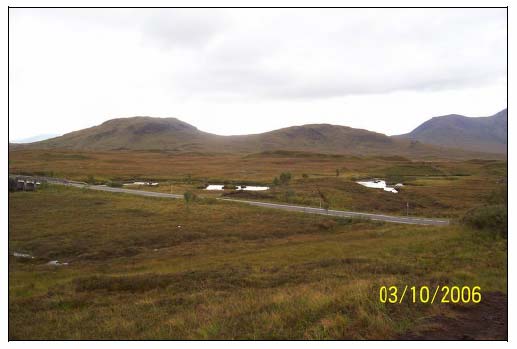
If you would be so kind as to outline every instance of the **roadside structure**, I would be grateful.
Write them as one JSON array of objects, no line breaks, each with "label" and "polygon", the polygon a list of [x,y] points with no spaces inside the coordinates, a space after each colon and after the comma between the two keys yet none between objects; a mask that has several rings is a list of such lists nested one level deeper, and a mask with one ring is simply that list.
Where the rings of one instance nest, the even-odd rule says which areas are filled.
[{"label": "roadside structure", "polygon": [[28,182],[25,182],[25,191],[35,191],[35,183],[30,181],[26,181]]},{"label": "roadside structure", "polygon": [[18,179],[16,189],[19,191],[24,191],[25,189],[25,181],[19,180]]}]

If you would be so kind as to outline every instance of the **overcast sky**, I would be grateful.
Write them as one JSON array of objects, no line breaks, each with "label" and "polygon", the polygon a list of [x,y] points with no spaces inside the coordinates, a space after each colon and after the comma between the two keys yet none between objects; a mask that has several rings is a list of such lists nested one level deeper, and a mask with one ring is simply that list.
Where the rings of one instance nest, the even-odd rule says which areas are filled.
[{"label": "overcast sky", "polygon": [[293,125],[312,123],[329,123],[367,129],[392,135],[408,132],[432,116],[456,113],[471,116],[488,116],[506,107],[506,9],[128,9],[10,9],[10,94],[9,139],[15,140],[42,134],[60,134],[99,124],[111,118],[141,115],[179,118],[205,131],[223,135],[257,133]]}]

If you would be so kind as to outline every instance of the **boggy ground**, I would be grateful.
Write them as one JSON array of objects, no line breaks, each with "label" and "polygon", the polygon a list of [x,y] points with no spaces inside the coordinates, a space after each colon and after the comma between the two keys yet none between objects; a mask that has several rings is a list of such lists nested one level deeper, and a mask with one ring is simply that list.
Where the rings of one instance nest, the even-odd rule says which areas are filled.
[{"label": "boggy ground", "polygon": [[[9,194],[9,251],[32,254],[34,259],[9,256],[9,338],[13,339],[383,339],[398,338],[418,328],[428,319],[453,316],[456,309],[448,305],[383,304],[379,302],[379,287],[383,285],[480,285],[483,293],[506,292],[506,240],[488,237],[456,224],[446,227],[411,226],[344,219],[272,210],[204,199],[185,207],[184,201],[141,197],[48,185],[37,192],[17,192]],[[51,260],[70,263],[62,266],[46,265]],[[488,310],[479,310],[485,317]]]},{"label": "boggy ground", "polygon": [[507,295],[500,292],[491,292],[484,295],[482,302],[476,305],[454,305],[452,310],[446,315],[442,314],[425,319],[407,333],[400,336],[396,339],[403,340],[508,340],[508,334],[507,317],[508,303]]},{"label": "boggy ground", "polygon": [[[265,192],[224,192],[228,197],[314,206],[320,205],[320,193],[324,194],[329,201],[331,209],[418,216],[459,218],[468,210],[486,201],[493,191],[506,191],[507,162],[502,160],[481,160],[477,159],[454,160],[434,159],[413,161],[399,156],[385,157],[363,157],[283,151],[267,152],[255,154],[212,154],[128,151],[108,152],[77,152],[54,150],[17,150],[9,153],[9,173],[52,176],[96,183],[104,183],[110,181],[148,180],[161,182],[159,187],[143,187],[139,189],[154,190],[182,194],[188,189],[204,196],[220,196],[222,192],[210,192],[197,188],[207,183],[218,184],[228,183],[272,186],[273,178],[284,172],[292,173],[292,179],[288,185],[276,186]],[[398,194],[363,187],[354,181],[374,177],[382,178],[393,184],[401,182],[405,185]]]}]

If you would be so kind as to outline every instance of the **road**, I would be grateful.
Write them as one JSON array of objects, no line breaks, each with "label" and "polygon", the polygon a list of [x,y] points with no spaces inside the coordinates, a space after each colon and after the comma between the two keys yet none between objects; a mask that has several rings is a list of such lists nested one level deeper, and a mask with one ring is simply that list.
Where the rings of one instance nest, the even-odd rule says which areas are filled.
[{"label": "road", "polygon": [[331,210],[327,210],[319,208],[272,203],[229,199],[220,198],[219,200],[243,203],[256,206],[300,212],[333,216],[366,219],[377,221],[381,221],[393,223],[425,225],[448,225],[449,221],[445,219],[426,218],[402,216],[394,216],[379,214],[366,213],[349,211]]},{"label": "road", "polygon": [[[302,206],[243,200],[220,198],[216,198],[221,201],[240,203],[267,208],[307,213],[312,214],[318,214],[339,217],[348,217],[403,224],[424,225],[442,226],[449,225],[449,220],[444,219],[401,216],[394,216],[350,211],[328,210],[318,208]],[[51,183],[102,191],[121,193],[151,197],[165,198],[182,199],[183,195],[155,192],[122,188],[109,187],[104,185],[89,185],[85,183],[69,181],[60,179],[50,178],[43,178],[47,181]]]},{"label": "road", "polygon": [[122,193],[151,197],[167,198],[182,199],[183,195],[176,194],[172,194],[156,192],[151,192],[139,190],[132,189],[120,188],[111,187],[103,185],[90,185],[70,182],[64,185],[72,186],[79,188],[83,188],[102,191]]}]

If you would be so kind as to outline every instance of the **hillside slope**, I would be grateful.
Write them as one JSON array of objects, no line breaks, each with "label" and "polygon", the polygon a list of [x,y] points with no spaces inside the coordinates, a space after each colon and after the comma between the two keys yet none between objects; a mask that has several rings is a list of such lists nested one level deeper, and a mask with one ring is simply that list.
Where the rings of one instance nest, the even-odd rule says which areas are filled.
[{"label": "hillside slope", "polygon": [[402,138],[424,142],[424,143],[464,149],[466,150],[483,152],[502,153],[506,154],[507,150],[507,125],[508,121],[507,108],[492,116],[488,117],[467,117],[455,114],[435,117],[423,123],[411,132],[407,134],[396,136],[396,138]]},{"label": "hillside slope", "polygon": [[69,133],[59,137],[28,144],[10,144],[10,149],[59,149],[101,151],[124,150],[150,150],[187,152],[192,151],[202,152],[251,153],[276,150],[289,150],[322,153],[346,154],[366,156],[371,155],[400,155],[413,158],[432,157],[453,158],[476,157],[484,157],[483,154],[469,153],[464,151],[426,145],[420,142],[390,137],[379,133],[342,126],[323,124],[314,124],[290,127],[259,134],[232,136],[221,136],[200,131],[196,127],[175,118],[132,117],[109,120],[100,125]]},{"label": "hillside slope", "polygon": [[148,149],[186,150],[190,147],[195,147],[214,137],[212,135],[200,131],[191,125],[174,118],[131,117],[133,118],[121,118],[109,120],[100,125],[69,133],[62,136],[39,142],[31,143],[29,147],[46,148],[54,148],[80,150],[97,150]]}]

